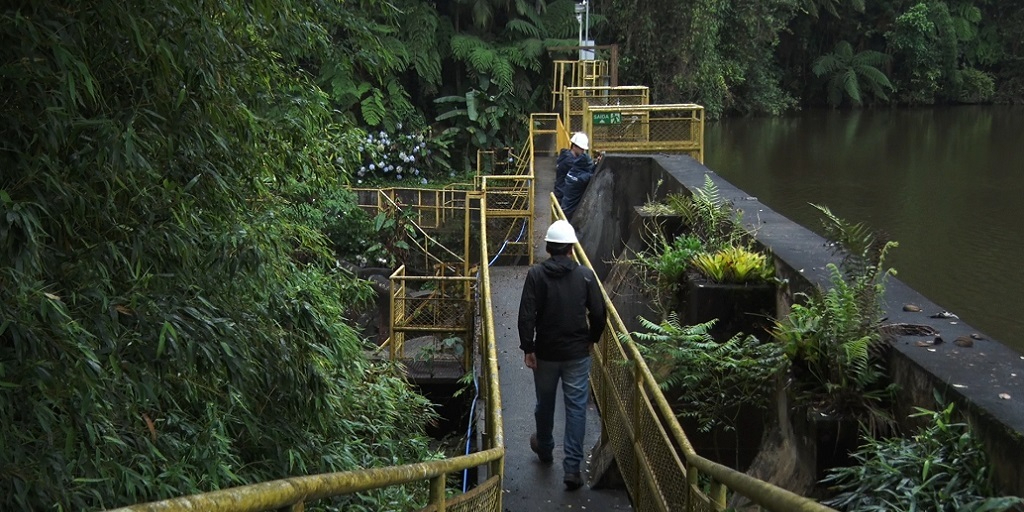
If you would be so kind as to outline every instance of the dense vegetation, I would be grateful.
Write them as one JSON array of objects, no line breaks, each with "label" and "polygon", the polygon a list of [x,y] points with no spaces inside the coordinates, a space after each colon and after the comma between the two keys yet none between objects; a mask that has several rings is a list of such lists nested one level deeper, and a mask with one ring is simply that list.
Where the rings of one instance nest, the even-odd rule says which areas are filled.
[{"label": "dense vegetation", "polygon": [[[364,341],[345,318],[347,311],[370,298],[368,286],[343,270],[342,260],[394,263],[393,241],[355,207],[346,184],[419,183],[460,177],[480,149],[517,143],[529,112],[544,109],[551,70],[547,47],[575,43],[574,1],[476,0],[437,3],[424,1],[242,0],[101,0],[90,2],[7,1],[0,15],[0,427],[0,509],[76,509],[106,507],[290,475],[420,460],[431,456],[420,433],[427,405],[387,368],[374,367],[363,355]],[[592,7],[597,42],[622,44],[622,84],[650,84],[655,102],[701,101],[711,113],[777,113],[800,105],[1020,101],[1024,93],[1022,0],[844,2],[840,0],[703,0],[692,2],[602,0]]]},{"label": "dense vegetation", "polygon": [[698,0],[694,2],[618,0],[599,0],[596,7],[610,22],[599,27],[599,36],[622,44],[621,81],[652,86],[652,98],[659,103],[696,102],[705,106],[712,117],[730,113],[779,113],[799,105],[933,104],[1024,101],[1024,2],[1015,0]]},{"label": "dense vegetation", "polygon": [[[352,199],[337,191],[349,177],[363,133],[337,98],[316,85],[320,76],[309,71],[328,62],[340,67],[349,53],[374,61],[390,58],[373,45],[377,37],[334,39],[341,30],[376,30],[373,17],[388,10],[370,3],[364,13],[333,2],[206,2],[141,0],[134,2],[27,2],[3,11],[0,26],[0,60],[3,114],[0,118],[0,450],[0,510],[79,510],[109,507],[293,475],[419,461],[432,456],[422,431],[431,416],[428,402],[411,391],[398,372],[367,362],[363,341],[344,319],[345,310],[370,298],[368,286],[340,269],[337,258],[363,250],[356,241],[331,239],[332,232],[367,233]],[[384,498],[398,504],[412,497],[397,493]]]}]

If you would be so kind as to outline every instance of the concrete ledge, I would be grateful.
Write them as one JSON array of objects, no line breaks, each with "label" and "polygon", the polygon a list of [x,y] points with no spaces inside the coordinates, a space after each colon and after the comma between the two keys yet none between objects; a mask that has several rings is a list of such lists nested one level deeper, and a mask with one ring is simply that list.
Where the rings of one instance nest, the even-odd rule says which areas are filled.
[{"label": "concrete ledge", "polygon": [[[887,283],[886,303],[887,321],[928,325],[940,332],[945,343],[926,348],[914,345],[921,337],[904,336],[896,338],[891,353],[890,374],[901,389],[896,412],[898,418],[905,418],[915,406],[934,409],[933,390],[957,403],[957,407],[970,423],[988,453],[997,486],[1006,493],[1024,497],[1024,356],[994,339],[975,340],[973,347],[960,347],[952,341],[979,331],[956,319],[934,319],[927,316],[945,309],[892,277]],[[572,220],[581,242],[601,278],[614,287],[621,283],[621,279],[608,279],[613,260],[626,252],[639,249],[635,207],[673,193],[703,189],[706,175],[716,184],[722,197],[743,213],[743,221],[758,242],[775,257],[778,275],[789,282],[789,288],[780,292],[780,311],[787,311],[794,293],[831,285],[826,264],[839,262],[822,237],[782,216],[688,156],[645,156],[610,154],[605,156]],[[908,303],[920,306],[923,312],[906,312],[901,308]]]}]

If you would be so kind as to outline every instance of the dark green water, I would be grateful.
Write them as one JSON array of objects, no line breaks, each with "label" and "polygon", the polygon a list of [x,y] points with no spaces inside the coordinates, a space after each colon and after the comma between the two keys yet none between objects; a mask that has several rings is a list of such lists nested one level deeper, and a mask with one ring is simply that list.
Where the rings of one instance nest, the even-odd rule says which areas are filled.
[{"label": "dark green water", "polygon": [[1024,107],[950,107],[914,110],[849,112],[811,111],[784,118],[731,119],[706,125],[706,166],[780,213],[820,234],[821,216],[809,203],[823,204],[847,221],[862,222],[900,244],[888,261],[898,272],[898,278],[980,331],[1024,353],[1024,129]]}]

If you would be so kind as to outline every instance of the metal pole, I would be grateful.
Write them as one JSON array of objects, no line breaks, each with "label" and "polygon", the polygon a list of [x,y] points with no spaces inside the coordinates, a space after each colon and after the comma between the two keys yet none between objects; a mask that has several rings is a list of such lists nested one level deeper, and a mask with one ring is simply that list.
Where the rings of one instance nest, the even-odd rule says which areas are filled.
[{"label": "metal pole", "polygon": [[589,0],[584,0],[584,5],[586,9],[585,12],[585,40],[588,46],[592,45],[589,35]]},{"label": "metal pole", "polygon": [[582,14],[578,14],[576,15],[579,26],[579,46],[583,47],[583,23]]}]

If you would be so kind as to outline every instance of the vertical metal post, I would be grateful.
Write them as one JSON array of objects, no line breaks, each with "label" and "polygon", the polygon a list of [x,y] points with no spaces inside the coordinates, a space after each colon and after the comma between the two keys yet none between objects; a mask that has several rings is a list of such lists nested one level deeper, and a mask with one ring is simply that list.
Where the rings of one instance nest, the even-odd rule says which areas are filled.
[{"label": "vertical metal post", "polygon": [[446,481],[446,477],[443,473],[442,475],[432,478],[430,482],[429,503],[436,506],[435,510],[438,512],[445,512],[446,508],[446,498],[445,493]]},{"label": "vertical metal post", "polygon": [[713,479],[711,485],[709,492],[709,497],[715,510],[720,511],[726,510],[727,498],[727,487],[722,483]]},{"label": "vertical metal post", "polygon": [[390,361],[394,362],[397,358],[397,345],[399,341],[397,338],[398,334],[395,328],[396,320],[396,296],[397,292],[396,277],[394,273],[389,281],[390,287],[390,302],[389,306],[390,312],[390,330],[389,334],[391,341],[388,345],[389,351]]}]

